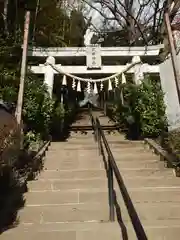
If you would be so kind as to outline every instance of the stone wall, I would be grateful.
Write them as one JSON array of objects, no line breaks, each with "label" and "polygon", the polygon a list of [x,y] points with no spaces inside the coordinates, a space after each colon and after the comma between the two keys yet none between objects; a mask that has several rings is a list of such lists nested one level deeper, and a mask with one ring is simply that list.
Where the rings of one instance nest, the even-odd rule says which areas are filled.
[{"label": "stone wall", "polygon": [[[166,106],[166,112],[169,125],[169,131],[174,130],[178,128],[180,128],[180,106],[178,98],[177,90],[175,81],[173,69],[172,65],[171,58],[169,58],[161,64],[160,65],[159,67],[160,71],[160,76],[162,89],[165,95],[164,94],[164,99]],[[179,65],[180,67],[180,54],[176,57],[178,58]]]}]

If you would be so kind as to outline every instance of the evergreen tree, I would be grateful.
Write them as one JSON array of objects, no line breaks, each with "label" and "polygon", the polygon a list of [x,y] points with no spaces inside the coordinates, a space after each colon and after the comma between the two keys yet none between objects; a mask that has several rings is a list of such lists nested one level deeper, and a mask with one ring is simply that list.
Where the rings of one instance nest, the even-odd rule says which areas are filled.
[{"label": "evergreen tree", "polygon": [[[61,1],[53,0],[28,1],[24,0],[5,0],[0,2],[0,13],[1,11],[0,26],[1,31],[0,38],[0,57],[1,61],[0,66],[1,71],[0,74],[0,98],[6,102],[16,104],[19,87],[20,71],[22,52],[21,44],[22,45],[24,29],[24,17],[27,7],[36,10],[31,12],[31,16],[29,40],[29,44],[33,44],[35,46],[54,47],[75,46],[83,46],[83,38],[85,23],[82,13],[73,9],[71,15],[68,10],[63,8]],[[52,102],[47,99],[47,90],[45,86],[39,87],[42,85],[43,79],[39,79],[30,73],[31,78],[27,77],[26,78],[23,115],[24,119],[31,129],[42,132],[46,129],[40,128],[42,124],[46,127],[49,120],[50,112],[42,97],[44,93],[46,96],[46,102],[51,106]],[[32,99],[33,101],[33,109],[32,106]]]}]

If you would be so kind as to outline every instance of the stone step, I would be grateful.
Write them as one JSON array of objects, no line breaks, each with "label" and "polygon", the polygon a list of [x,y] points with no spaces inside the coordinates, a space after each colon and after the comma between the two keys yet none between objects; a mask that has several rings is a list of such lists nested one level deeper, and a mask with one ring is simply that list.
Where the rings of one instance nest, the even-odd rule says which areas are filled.
[{"label": "stone step", "polygon": [[[102,159],[102,157],[98,157],[90,156],[89,158],[85,157],[79,158],[75,156],[73,157],[75,158],[63,157],[59,157],[59,159],[56,157],[45,160],[44,167],[45,170],[84,170],[91,169],[89,170],[95,169],[97,170],[104,169],[104,163]],[[137,169],[137,168],[141,169],[148,168],[161,169],[161,170],[165,168],[165,163],[147,156],[144,160],[145,156],[142,160],[141,158],[136,159],[132,158],[131,160],[128,158],[123,157],[115,156],[115,160],[119,169],[125,168],[126,169]]]},{"label": "stone step", "polygon": [[[82,189],[86,190],[97,189],[107,189],[108,185],[107,184],[107,179],[87,179],[77,180],[71,179],[73,180],[67,180],[56,179],[52,180],[44,180],[32,181],[28,183],[29,192],[30,191],[48,191],[52,190],[53,191],[78,190]],[[127,189],[130,188],[150,188],[157,187],[155,188],[174,187],[179,187],[180,182],[178,178],[170,177],[139,177],[131,176],[133,177],[123,177],[125,185],[126,185]],[[115,180],[115,187],[119,186],[117,184]]]},{"label": "stone step", "polygon": [[166,177],[160,177],[156,178],[152,177],[145,178],[145,177],[138,178],[134,177],[130,178],[129,177],[125,178],[124,176],[124,182],[127,188],[127,189],[132,188],[155,188],[174,187],[179,187],[180,181],[178,178],[170,177],[169,178],[165,176]]},{"label": "stone step", "polygon": [[[119,232],[117,237],[116,233],[117,234],[116,230],[115,233],[109,234],[105,232],[100,232],[88,231],[80,232],[81,236],[80,240],[88,239],[86,240],[97,239],[101,239],[105,240],[112,239],[118,239],[118,235],[120,240],[125,239],[136,240],[138,239],[133,229],[132,228],[127,228],[121,223],[123,230],[121,230],[121,236],[119,236]],[[178,226],[172,227],[172,229],[168,229],[166,225],[166,228],[163,226],[159,228],[158,229],[155,225],[154,228],[150,228],[150,229],[145,227],[145,228],[147,239],[173,239],[178,240],[180,231],[178,228],[180,225]]]},{"label": "stone step", "polygon": [[[69,138],[68,141],[64,142],[61,142],[51,143],[51,145],[49,149],[54,149],[52,150],[58,149],[62,146],[69,146],[70,144],[73,145],[82,145],[82,144],[86,146],[87,145],[92,145],[96,146],[97,144],[94,139],[94,135],[90,136],[92,137],[79,137],[77,136]],[[107,139],[110,146],[114,146],[118,147],[122,149],[123,148],[143,148],[146,146],[141,142],[131,142],[127,140],[123,140],[121,141],[113,137],[111,138],[113,139]]]},{"label": "stone step", "polygon": [[[87,145],[96,146],[97,144],[94,139],[94,138],[91,139],[87,139],[89,140],[81,139],[83,140],[80,139],[76,139],[70,140],[65,144],[72,145],[77,145],[75,144],[79,145],[82,145],[86,147],[86,145],[89,146]],[[53,149],[58,149],[56,148],[55,148]],[[63,144],[62,145],[63,147]]]},{"label": "stone step", "polygon": [[86,190],[68,191],[56,191],[36,192],[29,192],[25,194],[26,204],[26,206],[47,206],[60,205],[77,204],[81,204],[90,203],[88,204],[97,203],[102,203],[108,205],[108,194],[107,190],[101,191],[103,190],[97,189],[88,190],[84,189]]},{"label": "stone step", "polygon": [[74,122],[70,127],[80,126],[85,125],[92,126],[92,122],[91,122],[90,118],[84,118],[79,121]]},{"label": "stone step", "polygon": [[60,180],[67,179],[75,180],[82,179],[93,179],[104,178],[106,177],[106,173],[105,170],[101,169],[97,169],[92,170],[77,170],[71,171],[73,170],[68,171],[70,170],[48,171],[42,171],[40,175],[39,174],[38,179],[62,179]]},{"label": "stone step", "polygon": [[78,129],[78,127],[75,128],[77,129],[72,130],[70,133],[68,140],[75,139],[75,138],[80,139],[85,138],[83,139],[88,139],[89,137],[89,139],[93,138],[94,134],[94,130],[90,127],[92,126],[87,126],[87,128],[85,128],[89,130],[86,130],[82,128],[82,127]]},{"label": "stone step", "polygon": [[95,169],[97,170],[104,169],[103,163],[100,157],[89,156],[91,157],[87,158],[87,156],[79,158],[75,155],[74,157],[65,157],[61,156],[58,158],[55,156],[54,158],[52,157],[45,160],[44,167],[45,170],[74,170]]},{"label": "stone step", "polygon": [[27,231],[27,230],[19,232],[21,231],[16,232],[12,231],[10,232],[12,233],[4,233],[1,235],[1,239],[4,240],[16,239],[21,240],[32,240],[30,239],[37,240],[50,240],[48,239],[55,240],[59,239],[68,240],[76,240],[76,231],[57,231],[59,230],[53,231],[45,231],[47,230],[41,231],[37,231],[39,230],[34,231],[34,229],[31,231]]},{"label": "stone step", "polygon": [[69,240],[100,239],[107,240],[111,239],[115,240],[119,240],[123,239],[121,235],[121,231],[118,223],[104,223],[91,222],[87,223],[64,223],[42,224],[34,224],[26,226],[21,226],[15,229],[10,230],[7,234],[7,232],[1,235],[1,239],[4,240],[17,239],[22,240],[23,239],[32,240],[30,239],[39,240],[47,240],[51,239],[54,240],[58,239]]},{"label": "stone step", "polygon": [[[90,151],[90,149],[83,148],[79,149],[76,149],[76,151],[69,151],[69,149],[60,148],[56,150],[51,150],[50,148],[50,151],[46,152],[46,156],[49,157],[55,157],[60,155],[58,154],[62,154],[59,156],[66,157],[64,156],[69,157],[80,157],[78,158],[83,157],[94,156],[98,156],[97,151],[98,147],[96,145],[94,149],[94,145],[93,147]],[[70,144],[69,146],[71,146]]]},{"label": "stone step", "polygon": [[57,144],[52,144],[52,146],[57,146],[63,144],[77,143],[75,142],[79,143],[77,142],[83,143],[83,141],[86,143],[91,143],[95,144],[94,135],[93,133],[91,136],[89,136],[81,135],[81,136],[78,134],[74,136],[70,136],[66,141],[58,142],[58,144],[56,143]]},{"label": "stone step", "polygon": [[[149,221],[154,222],[152,221],[170,220],[168,221],[175,220],[180,220],[180,212],[179,203],[176,204],[160,202],[158,203],[136,203],[135,201],[134,205],[138,215],[142,222]],[[122,217],[125,221],[126,219],[126,214],[122,209]],[[123,210],[123,207],[122,208]]]},{"label": "stone step", "polygon": [[[100,157],[98,153],[98,147],[93,148],[89,149],[69,149],[61,149],[54,151],[48,151],[46,154],[47,158],[53,159],[53,160],[57,158],[57,157],[61,157],[62,160],[64,160],[64,158],[70,157],[74,159],[75,158],[78,160],[82,158],[86,158],[86,162],[89,159],[95,158],[99,158]],[[115,148],[111,149],[114,158],[120,159],[139,160],[144,159],[142,160],[151,159],[158,159],[158,156],[153,153],[150,151],[146,151],[142,149],[140,151],[136,151],[136,149],[134,152],[129,149],[126,150],[128,151],[121,151],[121,149],[113,149]],[[137,152],[139,154],[134,154]]]},{"label": "stone step", "polygon": [[92,139],[93,141],[94,136],[94,132],[92,131],[86,131],[85,133],[81,132],[83,133],[79,132],[75,133],[77,132],[72,133],[68,139],[68,143],[70,141],[77,140],[75,139],[80,140],[81,140],[85,139],[83,140],[87,141]]},{"label": "stone step", "polygon": [[111,138],[113,139],[109,139],[107,138],[108,143],[110,146],[115,145],[117,146],[118,145],[120,149],[127,148],[131,149],[132,147],[132,149],[135,148],[143,148],[147,149],[145,144],[142,143],[144,142],[134,142],[123,140],[121,141],[113,137]]},{"label": "stone step", "polygon": [[[85,169],[83,170],[57,170],[47,171],[49,170],[42,171],[38,177],[38,179],[44,179],[48,180],[59,179],[63,180],[68,179],[78,180],[85,179],[93,179],[104,178],[106,177],[106,173],[104,169],[97,169],[91,170]],[[163,172],[159,169],[155,169],[151,168],[153,169],[120,169],[120,171],[123,177],[160,177],[164,176],[169,177],[174,177],[174,174],[172,169],[164,169]]]},{"label": "stone step", "polygon": [[[29,192],[24,195],[26,199],[26,206],[49,206],[58,205],[79,204],[83,204],[102,203],[108,206],[108,194],[107,189],[104,189],[104,191],[100,189],[81,189],[74,191],[75,190],[63,191],[56,191],[36,192]],[[121,203],[123,201],[120,192],[118,195],[118,199]]]},{"label": "stone step", "polygon": [[88,141],[81,140],[83,141],[72,141],[59,143],[59,145],[53,146],[52,144],[51,148],[50,146],[48,150],[54,150],[52,151],[59,150],[60,150],[64,148],[64,147],[68,148],[69,147],[79,146],[79,145],[84,147],[81,148],[85,148],[89,146],[93,146],[96,147],[97,145],[97,143],[93,140],[95,139]]},{"label": "stone step", "polygon": [[[105,129],[104,132],[105,136],[113,136],[117,137],[115,136],[119,137],[119,139],[125,140],[126,139],[124,135],[120,134],[117,130],[118,129],[111,129],[113,130],[109,129]],[[118,126],[116,125],[115,125],[116,127]]]},{"label": "stone step", "polygon": [[156,168],[126,168],[128,169],[124,168],[119,169],[122,176],[125,177],[148,177],[163,177],[175,177],[172,169],[164,168],[163,167],[163,171],[159,168],[158,167]]},{"label": "stone step", "polygon": [[110,135],[108,134],[107,133],[106,138],[108,142],[108,143],[112,143],[114,142],[119,144],[123,146],[125,145],[132,146],[140,146],[138,145],[142,146],[144,145],[143,141],[133,141],[125,139],[121,136],[114,135]]},{"label": "stone step", "polygon": [[[72,190],[50,191],[52,190],[41,192],[29,192],[25,194],[26,202],[26,206],[45,206],[74,204],[80,204],[87,203],[85,204],[99,203],[108,204],[108,192],[107,187],[103,189],[84,189]],[[180,187],[161,187],[157,188],[149,187],[143,187],[141,188],[128,188],[128,191],[133,203],[171,203],[173,204],[180,203]],[[116,195],[118,202],[120,205],[124,204],[120,190],[116,187]]]},{"label": "stone step", "polygon": [[66,141],[67,142],[73,141],[76,140],[82,141],[84,139],[85,141],[94,140],[94,132],[92,131],[88,131],[84,132],[77,132],[71,133],[71,134]]},{"label": "stone step", "polygon": [[159,167],[155,168],[156,167],[150,168],[123,168],[119,169],[121,174],[121,175],[127,177],[125,176],[133,177],[131,176],[142,177],[159,177],[164,176],[169,177],[167,176],[171,177],[175,177],[174,176],[173,170],[168,168],[164,168],[164,165],[163,167],[163,172]]},{"label": "stone step", "polygon": [[85,141],[94,140],[94,132],[92,131],[87,131],[85,132],[75,132],[71,134],[67,140],[67,142],[73,141],[76,140],[82,141],[84,139]]},{"label": "stone step", "polygon": [[128,161],[132,161],[134,160],[138,161],[139,160],[143,160],[145,161],[150,159],[153,160],[157,160],[158,158],[158,156],[153,153],[152,152],[143,150],[139,151],[132,151],[129,149],[126,150],[128,151],[123,151],[116,149],[112,148],[114,149],[111,149],[113,155],[115,159],[115,160],[120,161],[118,160],[124,159]]},{"label": "stone step", "polygon": [[67,205],[71,203],[72,204],[78,204],[79,202],[79,192],[77,191],[46,191],[44,192],[29,192],[25,194],[24,195],[24,196],[26,200],[26,206],[45,206],[60,205],[66,204]]},{"label": "stone step", "polygon": [[[145,187],[134,189],[136,188],[128,188],[128,191],[131,198],[134,204],[135,203],[168,203],[173,205],[175,202],[175,204],[180,202],[180,188],[178,185],[177,187],[173,185],[174,186],[166,187]],[[116,190],[118,196],[119,191]]]},{"label": "stone step", "polygon": [[29,192],[30,191],[39,191],[52,190],[52,191],[61,190],[59,191],[69,190],[90,189],[106,189],[107,187],[107,179],[92,179],[74,180],[62,180],[56,179],[58,180],[44,180],[32,181],[28,183]]},{"label": "stone step", "polygon": [[[61,161],[59,160],[65,161],[65,159],[70,158],[74,159],[74,161],[78,161],[82,159],[86,159],[86,161],[93,159],[98,159],[102,158],[100,154],[99,156],[99,151],[98,147],[92,147],[88,149],[80,149],[76,148],[68,149],[50,150],[47,152],[46,153],[46,159],[48,159],[54,161],[56,160]],[[131,152],[128,148],[126,151],[122,151],[121,149],[117,149],[113,148],[112,151],[112,153],[116,161],[123,159],[130,161],[128,160],[145,160],[154,159],[159,159],[159,156],[158,156],[150,151],[145,151],[144,149],[140,149],[132,151]],[[106,155],[106,150],[105,153]]]},{"label": "stone step", "polygon": [[[82,151],[77,149],[75,150],[68,150],[53,152],[55,151],[47,152],[46,155],[46,161],[56,161],[60,162],[61,161],[63,162],[72,160],[72,162],[76,162],[75,161],[79,162],[83,161],[84,162],[94,161],[101,162],[103,158],[102,155],[99,154],[99,149],[97,148],[89,150],[84,150]],[[158,156],[150,152],[140,152],[142,151],[136,153],[124,152],[124,153],[118,150],[112,152],[113,155],[115,160],[118,161],[125,161],[129,162],[140,161],[146,161],[148,162],[149,160],[156,161],[160,161]],[[106,153],[105,151],[105,155],[107,155]],[[89,151],[89,155],[88,153]]]},{"label": "stone step", "polygon": [[137,159],[130,161],[126,161],[128,160],[124,158],[123,160],[116,157],[115,160],[119,169],[119,170],[124,169],[138,169],[138,168],[142,170],[144,169],[151,168],[151,169],[154,168],[155,170],[159,169],[163,171],[163,170],[165,167],[165,163],[158,160],[150,159],[151,158],[147,159],[143,160],[144,159],[139,159],[137,162]]},{"label": "stone step", "polygon": [[[42,224],[35,224],[22,226],[22,225],[18,226],[18,227],[5,232],[1,236],[2,240],[18,239],[20,240],[24,239],[31,240],[31,239],[38,240],[42,239],[47,240],[51,239],[54,240],[58,239],[77,240],[81,240],[88,239],[86,240],[99,239],[107,240],[111,239],[116,240],[128,239],[132,240],[136,240],[137,238],[131,225],[127,223],[124,227],[123,236],[122,235],[122,231],[118,223],[99,223],[94,222],[90,223],[64,223]],[[146,222],[146,225],[143,226],[147,235],[148,239],[168,239],[179,240],[180,230],[180,225],[176,225],[174,221],[156,221],[153,225],[151,222]],[[163,225],[159,224],[163,222]]]},{"label": "stone step", "polygon": [[[49,148],[48,152],[51,153],[62,152],[62,148],[64,150],[83,150],[94,150],[96,151],[98,147],[98,144],[93,142],[94,143],[88,143],[84,144],[83,142],[81,143],[73,142],[75,143],[70,143],[62,144],[57,148],[58,147],[50,148]],[[127,145],[127,147],[124,146],[122,149],[121,146],[118,144],[109,144],[110,147],[113,152],[117,152],[118,151],[123,154],[130,151],[131,153],[148,152],[146,153],[151,152],[151,151],[142,146],[132,146],[130,149]]]},{"label": "stone step", "polygon": [[[129,190],[128,191],[133,203],[151,203],[149,204],[156,203],[167,203],[171,204],[176,203],[178,204],[180,201],[180,188],[177,188],[166,187],[162,188],[141,188],[137,189],[133,188],[128,188]],[[106,190],[100,189],[102,190],[91,189],[93,190],[79,190],[79,199],[81,203],[87,203],[102,202],[107,203],[108,199],[108,193],[106,188]],[[118,202],[120,205],[124,205],[124,201],[121,194],[120,190],[116,187],[116,195]]]},{"label": "stone step", "polygon": [[148,228],[144,228],[146,229],[146,234],[147,232],[148,239],[156,239],[154,240],[158,239],[160,240],[161,239],[167,240],[169,239],[178,240],[180,235],[180,226],[179,226],[176,224],[172,226],[171,226],[169,222],[168,221],[166,226],[156,227],[156,225],[153,229],[153,227]]},{"label": "stone step", "polygon": [[60,152],[61,154],[62,150],[62,149],[67,151],[70,151],[83,150],[81,149],[86,150],[91,150],[89,151],[93,150],[96,151],[98,147],[97,144],[92,143],[94,144],[89,143],[85,145],[83,143],[79,144],[81,143],[78,144],[78,143],[73,144],[69,143],[70,144],[62,145],[58,148],[50,148],[48,151],[48,153],[53,153],[55,154]]},{"label": "stone step", "polygon": [[[23,209],[19,211],[20,223],[46,223],[70,222],[93,221],[108,221],[109,217],[109,205],[102,203],[94,203],[88,204],[84,203],[82,204],[71,204],[61,205],[41,206],[30,206]],[[180,212],[179,203],[176,204],[160,202],[158,203],[137,203],[133,203],[137,213],[141,221],[152,221],[150,222],[161,220],[176,220],[180,221]],[[115,206],[115,210],[117,206],[117,211],[119,218],[119,207],[121,211],[121,216],[123,220],[127,222],[130,220],[126,207],[121,203],[121,207],[119,203]]]},{"label": "stone step", "polygon": [[70,142],[78,141],[82,141],[84,140],[86,142],[90,141],[94,142],[94,132],[88,133],[87,134],[81,133],[77,132],[79,133],[75,133],[75,134],[70,136],[67,140],[68,144]]},{"label": "stone step", "polygon": [[140,145],[142,144],[137,145],[123,144],[118,144],[120,143],[113,141],[115,142],[109,142],[108,140],[108,143],[111,149],[115,149],[113,148],[117,149],[117,148],[122,151],[128,151],[126,150],[130,151],[134,151],[138,150],[137,151],[142,149],[143,150],[149,150],[144,146],[146,145]]},{"label": "stone step", "polygon": [[97,203],[94,203],[90,204],[66,204],[62,205],[40,206],[26,206],[25,208],[20,210],[18,214],[20,224],[28,224],[35,223],[33,224],[44,223],[56,223],[65,222],[63,223],[70,222],[80,222],[89,221],[87,222],[96,221],[108,221],[109,217],[109,208],[107,204]]},{"label": "stone step", "polygon": [[[89,136],[78,134],[74,135],[76,136],[71,137],[70,136],[66,142],[55,142],[51,143],[51,147],[56,148],[60,147],[61,145],[70,144],[83,144],[81,143],[88,144],[96,144],[95,140],[94,139],[94,134],[92,134]],[[144,145],[142,141],[130,141],[122,139],[119,138],[119,137],[107,135],[107,139],[109,144],[113,144],[118,145],[122,148],[125,147],[139,147],[139,146],[143,147]]]},{"label": "stone step", "polygon": [[21,224],[19,225],[15,228],[5,232],[3,235],[9,235],[7,234],[17,233],[25,231],[36,232],[41,232],[62,231],[78,231],[96,230],[107,231],[113,231],[118,230],[119,232],[119,224],[116,222],[112,222],[114,223],[107,221],[106,223],[105,221],[99,222],[95,221],[93,222],[88,221],[84,222],[70,222],[66,223],[62,222],[58,223],[47,223],[35,224],[27,225],[29,224],[23,225]]}]

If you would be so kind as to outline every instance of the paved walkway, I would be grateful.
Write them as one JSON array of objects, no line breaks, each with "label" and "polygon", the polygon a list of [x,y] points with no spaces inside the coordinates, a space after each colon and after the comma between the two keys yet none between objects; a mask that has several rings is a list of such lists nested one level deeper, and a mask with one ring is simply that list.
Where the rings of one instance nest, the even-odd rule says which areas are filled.
[{"label": "paved walkway", "polygon": [[[29,191],[26,195],[26,205],[23,209],[19,211],[19,225],[15,228],[6,232],[1,235],[1,240],[19,239],[50,240],[60,239],[71,240],[93,240],[98,239],[107,240],[114,239],[112,240],[128,239],[133,240],[137,239],[134,232],[124,203],[116,183],[115,184],[117,199],[119,205],[117,209],[118,217],[119,221],[112,223],[108,222],[109,214],[107,180],[103,162],[93,138],[92,131],[86,134],[72,133],[67,142],[58,143],[53,142],[46,156],[44,169],[41,173],[36,181],[28,182]],[[147,233],[148,239],[159,240],[179,240],[180,232],[180,179],[174,177],[171,169],[165,169],[163,162],[160,162],[157,156],[153,154],[140,142],[132,142],[125,140],[123,136],[116,132],[111,134],[106,133],[106,135],[118,166],[126,184],[130,195],[144,227]],[[107,122],[107,118],[103,119],[99,119]]]}]

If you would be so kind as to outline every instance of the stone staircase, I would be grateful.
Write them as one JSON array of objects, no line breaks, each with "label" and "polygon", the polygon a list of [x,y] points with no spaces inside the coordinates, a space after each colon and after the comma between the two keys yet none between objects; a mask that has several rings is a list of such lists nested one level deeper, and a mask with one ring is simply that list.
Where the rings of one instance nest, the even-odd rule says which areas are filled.
[{"label": "stone staircase", "polygon": [[[109,222],[108,186],[106,173],[102,159],[99,155],[97,145],[94,140],[93,134],[89,130],[88,134],[72,133],[67,142],[52,142],[52,143],[46,155],[44,169],[36,180],[28,183],[29,192],[25,194],[26,201],[26,205],[23,209],[19,211],[19,223],[17,227],[7,231],[1,235],[1,240],[20,239],[54,240],[58,239],[75,240],[93,240],[100,239],[105,240],[128,239],[133,240],[137,239],[135,234],[126,208],[116,181],[114,181],[117,199],[116,210],[116,220],[113,224]],[[162,239],[173,240],[179,239],[180,233],[180,180],[174,177],[171,169],[165,169],[164,163],[159,161],[158,157],[145,147],[140,141],[132,142],[124,139],[124,136],[116,132],[111,134],[104,132],[108,141],[131,198],[149,239],[158,240]]]},{"label": "stone staircase", "polygon": [[54,239],[64,239],[68,240],[93,239],[121,239],[121,232],[117,222],[111,224],[108,222],[109,214],[107,183],[106,173],[101,158],[98,154],[98,150],[91,131],[87,135],[83,134],[75,133],[71,135],[70,139],[66,142],[59,143],[53,142],[50,147],[46,155],[44,169],[38,177],[37,181],[32,181],[28,183],[29,192],[25,195],[26,201],[26,205],[23,209],[19,211],[19,219],[20,223],[17,227],[2,234],[1,239],[39,239]]},{"label": "stone staircase", "polygon": [[[131,141],[125,140],[123,136],[117,132],[114,134],[106,134],[107,139],[127,189],[139,217],[147,235],[147,239],[161,239],[165,240],[174,239],[172,240],[179,239],[180,233],[180,183],[180,179],[174,176],[172,169],[165,168],[165,163],[147,147],[140,141]],[[133,235],[132,226],[126,213],[127,212],[121,199],[119,199],[121,209],[122,217],[128,233],[128,239],[138,239]]]}]

